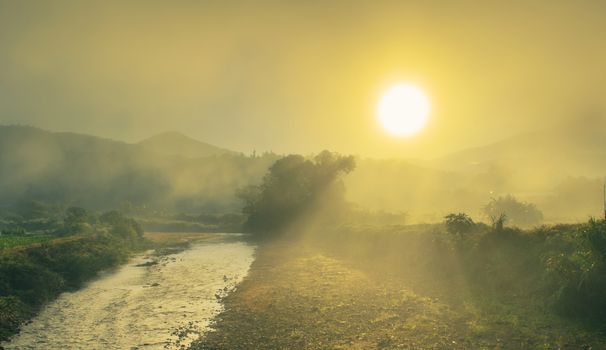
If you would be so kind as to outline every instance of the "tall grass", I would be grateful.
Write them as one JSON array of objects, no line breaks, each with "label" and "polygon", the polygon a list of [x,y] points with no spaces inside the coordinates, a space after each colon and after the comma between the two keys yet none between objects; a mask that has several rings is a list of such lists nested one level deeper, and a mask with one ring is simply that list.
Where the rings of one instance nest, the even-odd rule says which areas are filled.
[{"label": "tall grass", "polygon": [[38,235],[4,235],[0,236],[0,250],[20,246],[26,246],[32,244],[40,243],[48,241],[54,239],[55,237],[51,235],[43,234]]}]

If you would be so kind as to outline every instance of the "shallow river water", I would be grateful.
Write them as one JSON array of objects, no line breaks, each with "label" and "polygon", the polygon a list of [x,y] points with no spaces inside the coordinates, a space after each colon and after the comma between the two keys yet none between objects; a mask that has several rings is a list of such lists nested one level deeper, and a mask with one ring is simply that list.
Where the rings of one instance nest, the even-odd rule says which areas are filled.
[{"label": "shallow river water", "polygon": [[158,258],[157,264],[149,266],[136,266],[152,260],[149,254],[140,255],[116,271],[108,272],[78,291],[71,293],[64,293],[55,301],[46,306],[39,315],[8,343],[2,344],[6,349],[118,349],[123,350],[178,349],[181,344],[186,345],[207,329],[210,320],[223,308],[218,299],[234,288],[246,274],[253,260],[254,246],[232,239],[194,243],[188,250]]}]

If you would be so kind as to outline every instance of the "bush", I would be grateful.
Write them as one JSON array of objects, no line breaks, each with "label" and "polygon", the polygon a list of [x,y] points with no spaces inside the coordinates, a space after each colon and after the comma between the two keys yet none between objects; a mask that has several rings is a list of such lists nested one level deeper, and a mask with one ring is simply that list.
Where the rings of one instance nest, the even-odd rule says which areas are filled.
[{"label": "bush", "polygon": [[574,235],[572,249],[560,251],[549,255],[546,259],[546,263],[553,290],[553,299],[558,310],[565,315],[589,318],[595,320],[606,320],[606,221],[591,219],[588,223],[581,226]]},{"label": "bush", "polygon": [[447,231],[452,234],[461,235],[468,233],[472,231],[475,225],[472,219],[468,215],[464,213],[460,213],[456,214],[452,213],[445,216],[444,221]]},{"label": "bush", "polygon": [[0,235],[12,235],[14,236],[21,235],[21,236],[26,234],[26,232],[24,228],[20,227],[8,227],[10,228],[5,228],[0,231]]},{"label": "bush", "polygon": [[[132,249],[144,248],[143,231],[137,222],[115,211],[102,215],[106,230],[93,235],[81,235],[68,239],[43,241],[35,245],[24,245],[19,250],[3,251],[0,257],[0,342],[15,333],[21,323],[29,318],[45,303],[53,299],[63,291],[76,288],[92,278],[101,270],[110,268],[126,261]],[[77,218],[78,225],[86,224]],[[77,209],[75,214],[82,213]]]},{"label": "bush", "polygon": [[57,274],[49,270],[45,265],[37,264],[31,261],[24,255],[11,255],[3,257],[0,261],[0,295],[6,296],[9,295],[15,296],[26,303],[31,304],[43,303],[53,298],[60,292],[63,287],[63,279]]},{"label": "bush", "polygon": [[133,219],[125,216],[117,211],[111,211],[103,214],[99,217],[99,221],[104,225],[108,226],[110,234],[123,240],[132,247],[136,246],[141,240],[144,234],[143,228]]},{"label": "bush", "polygon": [[77,207],[69,207],[66,211],[64,219],[64,228],[66,233],[71,234],[79,233],[86,230],[86,226],[89,215],[87,211],[83,208]]},{"label": "bush", "polygon": [[18,332],[19,327],[24,320],[33,316],[33,310],[16,297],[14,296],[0,296],[0,340],[7,338],[14,333]]},{"label": "bush", "polygon": [[543,219],[543,214],[534,204],[525,202],[518,201],[514,196],[508,195],[490,199],[492,200],[482,208],[484,214],[489,218],[498,218],[505,215],[510,223],[515,226],[526,227],[539,224]]},{"label": "bush", "polygon": [[62,277],[68,287],[75,288],[81,285],[81,283],[95,276],[98,271],[114,266],[126,260],[128,256],[128,251],[123,241],[111,236],[98,236],[57,244],[53,244],[52,242],[44,243],[40,249],[35,249],[27,251],[27,256],[29,260],[41,266],[45,266]]}]

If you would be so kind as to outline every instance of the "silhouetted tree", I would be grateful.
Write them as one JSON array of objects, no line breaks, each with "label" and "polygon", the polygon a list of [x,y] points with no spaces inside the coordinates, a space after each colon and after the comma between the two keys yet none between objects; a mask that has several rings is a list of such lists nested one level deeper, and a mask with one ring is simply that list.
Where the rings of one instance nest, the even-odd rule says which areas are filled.
[{"label": "silhouetted tree", "polygon": [[344,186],[339,176],[351,172],[355,167],[355,162],[353,156],[343,156],[327,151],[323,151],[312,159],[307,159],[300,155],[290,155],[280,159],[273,164],[264,177],[261,185],[248,187],[239,192],[239,196],[244,202],[243,213],[248,216],[244,227],[251,231],[259,233],[266,233],[280,229],[304,213],[309,213],[312,209],[321,207],[324,211],[344,204]]},{"label": "silhouetted tree", "polygon": [[543,219],[543,214],[534,204],[525,202],[518,201],[512,194],[491,199],[488,204],[483,207],[483,213],[489,218],[498,218],[502,215],[505,215],[507,219],[512,225],[519,226],[529,226],[539,224]]},{"label": "silhouetted tree", "polygon": [[501,233],[503,232],[505,227],[505,223],[507,222],[507,215],[503,213],[500,214],[495,216],[491,216],[490,218],[492,226],[493,232],[497,233]]},{"label": "silhouetted tree", "polygon": [[445,216],[445,221],[444,222],[446,226],[447,231],[452,234],[462,235],[471,232],[474,226],[474,223],[470,216],[464,213],[452,213]]},{"label": "silhouetted tree", "polygon": [[22,218],[26,220],[30,220],[42,218],[45,218],[49,216],[49,210],[48,205],[40,201],[34,200],[21,200],[16,206],[16,211]]},{"label": "silhouetted tree", "polygon": [[121,213],[117,211],[109,211],[99,216],[99,221],[100,223],[109,227],[109,233],[122,239],[129,240],[133,243],[136,243],[144,234],[142,227],[133,219],[125,216]]},{"label": "silhouetted tree", "polygon": [[77,233],[84,231],[86,226],[89,214],[84,208],[78,207],[70,207],[65,211],[64,224],[65,232],[70,234]]}]

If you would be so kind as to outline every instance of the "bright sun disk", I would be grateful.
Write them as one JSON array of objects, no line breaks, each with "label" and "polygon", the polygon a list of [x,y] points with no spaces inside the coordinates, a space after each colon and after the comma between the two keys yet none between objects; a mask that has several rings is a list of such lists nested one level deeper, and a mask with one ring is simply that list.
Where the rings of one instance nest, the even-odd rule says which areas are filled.
[{"label": "bright sun disk", "polygon": [[429,116],[430,108],[429,100],[423,91],[419,88],[410,84],[398,84],[388,89],[382,96],[378,104],[377,113],[380,122],[384,129],[393,134],[399,136],[410,136],[420,131],[426,124]]}]

